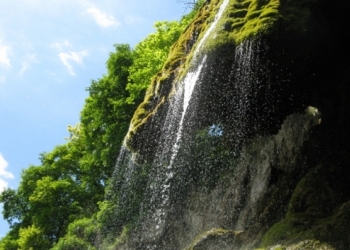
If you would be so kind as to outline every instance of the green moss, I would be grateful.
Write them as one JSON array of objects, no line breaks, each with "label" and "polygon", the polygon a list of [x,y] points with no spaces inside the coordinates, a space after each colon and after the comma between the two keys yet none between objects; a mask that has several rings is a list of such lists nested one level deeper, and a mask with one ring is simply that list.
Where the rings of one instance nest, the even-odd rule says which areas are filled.
[{"label": "green moss", "polygon": [[120,235],[115,240],[113,246],[108,249],[117,249],[117,247],[122,245],[126,243],[127,242],[129,238],[129,234],[131,227],[131,225],[128,225],[124,226],[122,231]]},{"label": "green moss", "polygon": [[[350,201],[336,207],[336,196],[323,178],[321,174],[313,169],[310,173],[300,180],[294,191],[289,203],[286,218],[278,222],[271,227],[264,236],[262,240],[261,247],[267,247],[272,246],[278,243],[279,244],[289,245],[294,244],[296,248],[287,248],[290,249],[332,249],[349,244],[348,229],[347,223],[350,219]],[[298,244],[304,244],[303,248]]]},{"label": "green moss", "polygon": [[[309,214],[310,216],[317,217],[323,217],[328,215],[332,212],[335,202],[334,198],[335,196],[333,192],[324,180],[317,175],[313,172],[311,172],[303,178],[298,184],[294,191],[288,206],[288,211],[287,215],[291,215],[299,213]],[[322,204],[329,204],[326,206],[322,206]]]},{"label": "green moss", "polygon": [[[229,43],[237,45],[245,40],[263,34],[267,34],[274,31],[274,27],[279,26],[276,24],[282,24],[285,30],[297,30],[304,33],[305,28],[305,24],[310,14],[309,7],[318,0],[295,0],[291,1],[269,0],[230,0],[228,5],[218,23],[207,39],[200,51],[201,54],[214,52],[219,48],[227,47]],[[129,148],[137,151],[137,142],[132,142],[132,137],[140,133],[147,122],[168,99],[173,93],[175,83],[184,76],[190,68],[196,66],[192,60],[195,49],[201,39],[212,24],[219,9],[224,0],[213,0],[204,5],[198,12],[192,23],[187,27],[177,42],[173,45],[168,58],[161,72],[153,79],[147,92],[144,101],[136,111],[131,123],[130,129],[126,138]]]},{"label": "green moss", "polygon": [[282,244],[296,242],[306,239],[312,239],[314,236],[307,230],[310,219],[307,215],[301,214],[296,214],[298,215],[289,216],[281,221],[272,226],[269,230],[264,236],[262,242],[262,247],[266,247],[274,245],[278,243],[284,243]]},{"label": "green moss", "polygon": [[184,73],[187,69],[192,55],[190,52],[194,44],[193,36],[196,34],[202,34],[208,20],[211,16],[213,18],[215,12],[213,10],[218,4],[219,0],[213,0],[210,4],[205,5],[201,8],[191,24],[185,30],[177,42],[171,48],[168,58],[163,67],[162,71],[154,77],[146,93],[144,100],[137,109],[132,119],[130,128],[126,137],[126,143],[129,148],[134,151],[137,151],[137,140],[133,140],[133,137],[137,134],[141,132],[143,127],[149,119],[156,113],[158,109],[162,107],[165,102],[172,94],[173,86]]},{"label": "green moss", "polygon": [[197,249],[196,247],[204,241],[210,239],[227,236],[229,237],[233,237],[241,232],[231,230],[227,230],[220,228],[215,228],[208,231],[206,231],[197,236],[194,240],[190,245],[189,247],[185,248],[185,250],[193,250]]},{"label": "green moss", "polygon": [[301,250],[299,249],[308,250],[334,250],[336,249],[326,243],[321,242],[317,240],[304,240],[287,246],[283,245],[278,245],[266,248],[258,248],[254,250],[287,250],[285,249],[292,250]]},{"label": "green moss", "polygon": [[[225,42],[238,44],[245,40],[255,36],[273,31],[275,24],[282,22],[286,29],[293,29],[302,32],[305,30],[305,24],[310,14],[309,7],[318,0],[300,0],[290,1],[270,0],[231,0],[229,4],[217,25],[215,30],[207,40],[204,51],[213,50]],[[205,27],[203,34],[207,29],[209,27]],[[214,8],[215,14],[218,8]],[[212,16],[209,20],[213,20]]]}]

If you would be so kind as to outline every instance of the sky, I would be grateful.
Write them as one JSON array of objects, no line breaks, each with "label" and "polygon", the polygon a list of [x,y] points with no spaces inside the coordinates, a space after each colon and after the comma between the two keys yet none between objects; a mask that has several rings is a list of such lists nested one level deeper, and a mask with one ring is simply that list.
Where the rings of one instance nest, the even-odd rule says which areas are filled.
[{"label": "sky", "polygon": [[[133,47],[150,33],[154,32],[153,25],[155,21],[170,20],[178,20],[186,11],[186,5],[180,0],[50,0],[0,0],[0,192],[6,188],[17,188],[20,181],[21,171],[31,165],[39,165],[39,154],[43,152],[49,152],[57,145],[65,143],[65,137],[69,136],[66,126],[77,124],[84,101],[88,94],[86,89],[92,81],[101,78],[106,72],[105,63],[109,55],[114,49],[113,45],[117,43],[128,43]],[[9,229],[7,224],[0,215],[0,238],[4,236]]]}]

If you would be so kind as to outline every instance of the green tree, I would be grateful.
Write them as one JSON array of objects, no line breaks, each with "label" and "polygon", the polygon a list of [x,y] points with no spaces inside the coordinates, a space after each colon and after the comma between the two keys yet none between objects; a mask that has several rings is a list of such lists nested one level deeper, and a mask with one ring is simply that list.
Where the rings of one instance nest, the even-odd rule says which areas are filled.
[{"label": "green tree", "polygon": [[[176,41],[184,28],[191,19],[192,13],[183,18],[180,22],[159,22],[155,24],[156,33],[150,35],[133,50],[126,44],[115,44],[115,51],[111,53],[107,63],[107,74],[96,80],[92,81],[88,89],[89,95],[82,110],[79,124],[67,127],[70,134],[66,144],[57,146],[49,153],[40,154],[41,166],[31,166],[23,171],[21,181],[17,190],[7,189],[0,194],[0,201],[3,205],[3,215],[10,225],[10,230],[6,236],[0,240],[0,249],[48,249],[54,245],[54,249],[94,249],[93,245],[100,229],[106,226],[102,223],[110,223],[109,220],[118,209],[115,220],[119,221],[118,227],[122,228],[123,224],[128,224],[137,214],[142,197],[144,184],[147,180],[149,166],[138,166],[134,180],[116,191],[114,203],[110,200],[103,202],[106,186],[109,193],[113,192],[113,186],[107,184],[112,174],[117,157],[134,111],[143,98],[144,92],[150,83],[152,78],[162,67],[165,61],[171,45]],[[118,198],[123,190],[132,194],[127,200],[123,201]]]},{"label": "green tree", "polygon": [[[31,166],[22,172],[22,180],[17,190],[7,189],[0,196],[0,202],[4,203],[3,213],[4,217],[10,224],[12,235],[25,241],[35,235],[35,239],[41,238],[45,246],[55,243],[57,239],[65,234],[68,224],[78,217],[90,215],[97,210],[97,204],[91,204],[91,197],[95,196],[83,189],[83,173],[79,167],[79,159],[81,159],[81,152],[71,145],[78,142],[75,140],[69,142],[65,145],[57,146],[52,152],[41,155],[41,166]],[[104,195],[100,194],[100,199]],[[37,246],[33,249],[39,249]]]},{"label": "green tree", "polygon": [[88,152],[92,155],[93,163],[90,167],[92,171],[98,167],[99,174],[98,179],[105,181],[110,177],[115,163],[118,151],[121,146],[132,116],[135,109],[136,105],[127,104],[126,101],[128,94],[126,87],[129,75],[129,69],[133,63],[133,58],[132,51],[129,45],[123,44],[115,44],[116,51],[110,54],[107,64],[108,73],[97,81],[93,81],[88,90],[90,94],[86,100],[85,105],[81,113],[82,132],[85,138]]},{"label": "green tree", "polygon": [[70,135],[66,144],[57,146],[50,152],[40,155],[41,166],[31,166],[22,172],[22,180],[17,190],[7,189],[0,196],[0,201],[4,206],[3,213],[4,217],[9,223],[11,227],[11,237],[7,237],[1,244],[12,244],[14,240],[21,240],[14,243],[30,248],[28,241],[36,241],[40,238],[45,246],[55,244],[59,238],[66,234],[69,223],[83,217],[91,217],[98,209],[98,202],[103,200],[105,184],[114,167],[116,157],[135,107],[125,103],[128,93],[125,89],[127,82],[129,68],[132,63],[131,48],[127,45],[116,45],[116,52],[111,54],[107,64],[108,74],[99,80],[93,81],[89,89],[90,95],[87,99],[81,117],[81,123],[75,126],[68,126]]},{"label": "green tree", "polygon": [[44,250],[49,248],[50,244],[48,240],[43,240],[43,234],[41,230],[35,226],[34,225],[26,228],[21,228],[19,232],[19,237],[18,241],[19,247],[20,250]]},{"label": "green tree", "polygon": [[0,249],[3,250],[19,250],[18,239],[17,235],[16,237],[11,236],[9,232],[5,237],[1,239],[0,244]]},{"label": "green tree", "polygon": [[152,79],[162,68],[168,56],[171,46],[177,41],[185,27],[189,24],[190,18],[187,16],[183,17],[181,21],[174,21],[170,22],[168,21],[156,22],[154,26],[156,32],[148,36],[136,46],[133,53],[134,59],[134,63],[130,68],[130,74],[127,89],[131,96],[127,98],[127,102],[130,103],[141,102],[144,96],[146,90],[150,84]]},{"label": "green tree", "polygon": [[70,224],[68,228],[68,233],[64,237],[60,238],[59,242],[51,249],[56,250],[61,250],[68,249],[66,250],[74,249],[78,250],[79,249],[85,250],[88,249],[92,250],[95,249],[94,246],[98,238],[98,226],[95,221],[94,217],[90,218],[91,219],[85,218],[76,220]]}]

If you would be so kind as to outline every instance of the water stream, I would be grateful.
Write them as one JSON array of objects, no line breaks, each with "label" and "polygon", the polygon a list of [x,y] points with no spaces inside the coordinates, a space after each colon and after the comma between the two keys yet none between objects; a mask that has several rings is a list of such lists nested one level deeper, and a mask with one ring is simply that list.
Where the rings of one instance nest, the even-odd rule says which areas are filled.
[{"label": "water stream", "polygon": [[[157,154],[158,156],[154,163],[157,167],[158,170],[154,176],[159,181],[151,186],[152,191],[151,198],[151,203],[153,202],[153,212],[147,220],[142,224],[146,225],[148,233],[146,234],[148,239],[152,238],[154,239],[162,235],[165,229],[164,228],[169,207],[169,202],[171,194],[171,186],[172,180],[175,174],[174,165],[179,149],[183,133],[184,122],[192,96],[194,90],[196,85],[200,84],[200,76],[202,72],[202,69],[206,62],[207,57],[205,55],[200,59],[198,58],[200,49],[203,47],[204,43],[215,28],[229,1],[228,0],[224,0],[220,7],[218,12],[213,22],[196,47],[193,58],[196,58],[191,63],[196,67],[190,70],[177,86],[179,86],[175,94],[170,101],[170,107],[164,123],[164,129],[165,139],[160,147]],[[167,159],[167,155],[171,155],[169,161]],[[165,168],[164,167],[165,162],[169,162]],[[175,137],[174,134],[174,130],[176,130]],[[200,63],[196,62],[200,60]]]}]

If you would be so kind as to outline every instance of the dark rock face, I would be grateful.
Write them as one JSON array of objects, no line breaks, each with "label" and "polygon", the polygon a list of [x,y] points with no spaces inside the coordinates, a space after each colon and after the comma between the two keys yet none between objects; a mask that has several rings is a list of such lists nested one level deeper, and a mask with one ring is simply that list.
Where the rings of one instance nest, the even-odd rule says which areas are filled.
[{"label": "dark rock face", "polygon": [[[304,246],[310,249],[350,249],[350,230],[348,226],[350,210],[350,140],[350,89],[349,30],[344,26],[349,22],[344,0],[332,1],[298,1],[300,7],[293,5],[296,11],[307,10],[309,14],[302,27],[291,27],[285,19],[276,21],[270,31],[245,40],[239,44],[224,43],[196,59],[198,63],[189,72],[192,82],[186,78],[174,84],[172,94],[146,124],[135,141],[139,141],[140,150],[129,155],[127,160],[132,162],[127,173],[146,165],[151,166],[143,171],[142,196],[137,206],[132,203],[138,216],[136,225],[122,249],[253,249],[261,246],[267,248],[277,244],[294,249]],[[194,84],[188,100],[186,84]],[[281,1],[281,12],[287,7],[290,1]],[[127,175],[120,174],[119,178],[127,180]],[[121,172],[121,166],[117,167],[116,173]]]}]

